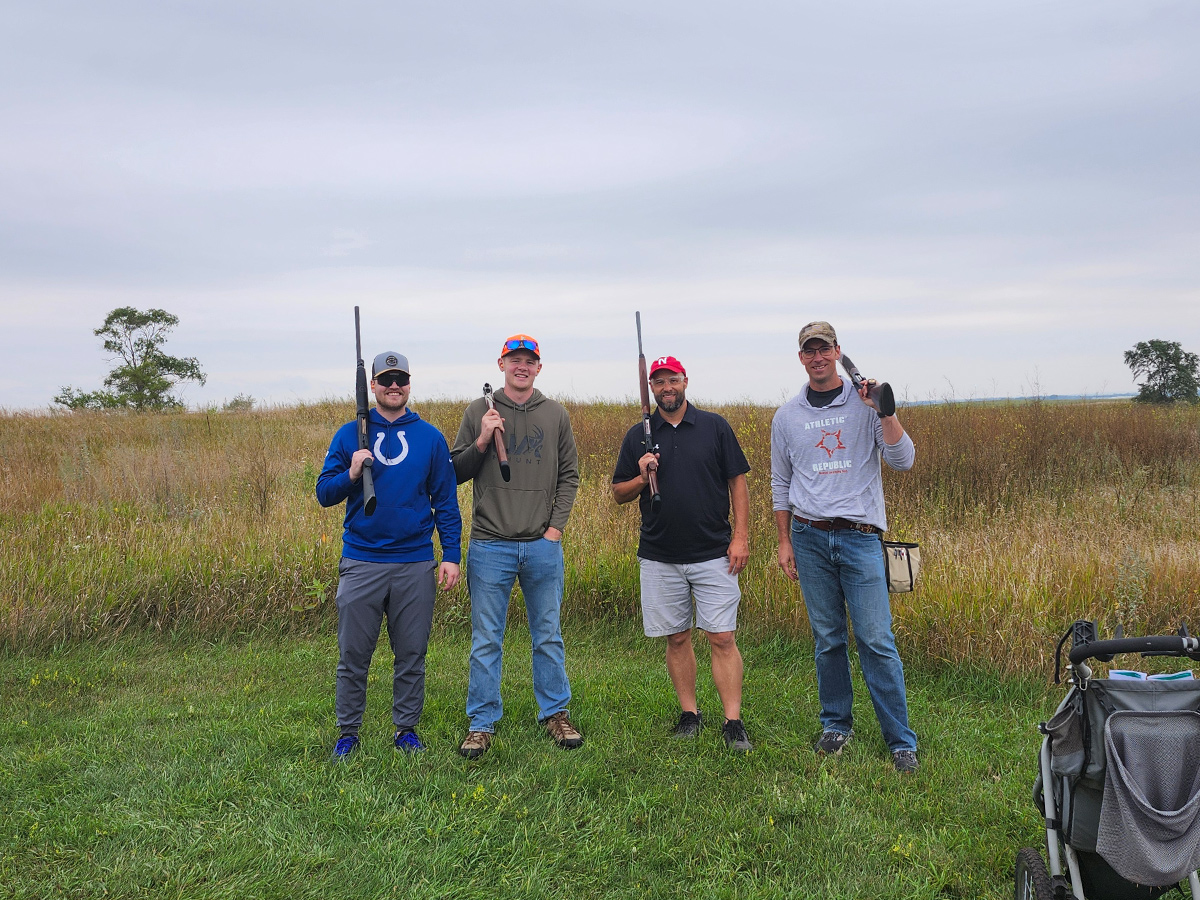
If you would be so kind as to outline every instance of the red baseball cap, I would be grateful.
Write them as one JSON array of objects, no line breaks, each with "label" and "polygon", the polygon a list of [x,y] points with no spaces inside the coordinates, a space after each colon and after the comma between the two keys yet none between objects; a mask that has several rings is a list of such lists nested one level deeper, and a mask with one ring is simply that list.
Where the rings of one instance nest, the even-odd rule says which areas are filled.
[{"label": "red baseball cap", "polygon": [[662,369],[681,374],[686,377],[686,370],[677,358],[670,356],[664,356],[654,360],[649,369],[649,375],[651,378],[657,370]]}]

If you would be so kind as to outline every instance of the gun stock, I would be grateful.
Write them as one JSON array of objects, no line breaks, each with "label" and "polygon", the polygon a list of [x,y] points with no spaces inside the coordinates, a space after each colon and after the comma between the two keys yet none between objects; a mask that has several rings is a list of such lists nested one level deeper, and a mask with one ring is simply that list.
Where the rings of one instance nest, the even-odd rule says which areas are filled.
[{"label": "gun stock", "polygon": [[[361,350],[360,319],[359,307],[355,305],[355,330],[357,363],[356,374],[356,405],[358,441],[359,449],[369,449],[368,426],[369,407],[368,394],[368,386],[364,362]],[[362,474],[364,513],[369,517],[375,510],[377,502],[373,480],[372,457],[364,460]]]},{"label": "gun stock", "polygon": [[895,413],[896,407],[893,389],[888,382],[876,383],[870,383],[864,378],[848,356],[843,353],[841,359],[842,366],[850,377],[857,390],[865,383],[869,385],[867,393],[869,398],[875,403],[881,416],[890,416]]},{"label": "gun stock", "polygon": [[[640,311],[636,311],[635,316],[638,338],[640,395],[643,417],[644,446],[647,453],[657,453],[658,447],[654,442],[652,434],[647,365],[642,346]],[[661,506],[662,499],[658,488],[657,463],[653,462],[648,467],[649,490],[651,494],[650,507],[652,513],[657,513]]]},{"label": "gun stock", "polygon": [[[499,431],[493,431],[493,441],[499,464],[503,481],[509,483],[511,476],[511,471],[504,442],[503,434]],[[489,410],[495,408],[493,393],[490,383],[485,383],[483,387],[483,395]]]}]

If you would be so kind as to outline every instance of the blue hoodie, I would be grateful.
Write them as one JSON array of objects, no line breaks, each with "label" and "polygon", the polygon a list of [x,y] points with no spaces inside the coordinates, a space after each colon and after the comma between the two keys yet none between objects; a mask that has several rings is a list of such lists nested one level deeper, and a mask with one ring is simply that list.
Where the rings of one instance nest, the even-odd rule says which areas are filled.
[{"label": "blue hoodie", "polygon": [[346,500],[342,556],[354,560],[385,563],[433,561],[432,531],[436,520],[444,562],[461,563],[461,523],[457,500],[457,481],[446,441],[440,431],[410,410],[394,422],[389,422],[372,407],[368,420],[368,434],[374,457],[373,472],[377,506],[372,517],[364,514],[362,481],[352,482],[348,473],[352,456],[358,449],[356,420],[346,424],[336,432],[316,484],[316,497],[327,508]]}]

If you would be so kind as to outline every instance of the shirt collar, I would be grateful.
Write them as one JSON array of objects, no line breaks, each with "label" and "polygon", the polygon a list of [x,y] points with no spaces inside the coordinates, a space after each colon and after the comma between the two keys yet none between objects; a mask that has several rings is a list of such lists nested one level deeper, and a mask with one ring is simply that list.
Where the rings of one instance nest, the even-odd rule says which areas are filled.
[{"label": "shirt collar", "polygon": [[[814,409],[822,409],[844,405],[847,401],[850,393],[853,389],[852,383],[846,379],[842,379],[842,383],[839,395],[834,398],[826,407],[813,407],[809,401],[808,396],[808,392],[811,387],[810,383],[806,382],[799,395],[803,404]],[[816,393],[825,393],[822,391],[817,391],[813,389]]]},{"label": "shirt collar", "polygon": [[[685,412],[680,424],[686,423],[695,426],[697,417],[695,404],[688,400]],[[669,423],[662,417],[660,411],[656,408],[651,418],[652,422],[652,427],[660,427]]]}]

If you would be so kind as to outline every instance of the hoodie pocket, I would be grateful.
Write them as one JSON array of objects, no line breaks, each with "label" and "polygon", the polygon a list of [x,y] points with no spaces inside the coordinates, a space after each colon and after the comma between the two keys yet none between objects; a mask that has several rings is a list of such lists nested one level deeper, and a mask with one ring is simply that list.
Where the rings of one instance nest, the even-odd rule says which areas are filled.
[{"label": "hoodie pocket", "polygon": [[474,517],[477,525],[483,531],[510,539],[528,539],[542,536],[549,522],[550,505],[545,491],[512,490],[488,486],[484,491],[476,508]]},{"label": "hoodie pocket", "polygon": [[432,532],[432,513],[428,507],[421,509],[403,506],[396,507],[380,504],[372,516],[362,516],[355,529],[357,538],[355,542],[364,549],[376,552],[398,552],[429,539]]}]

